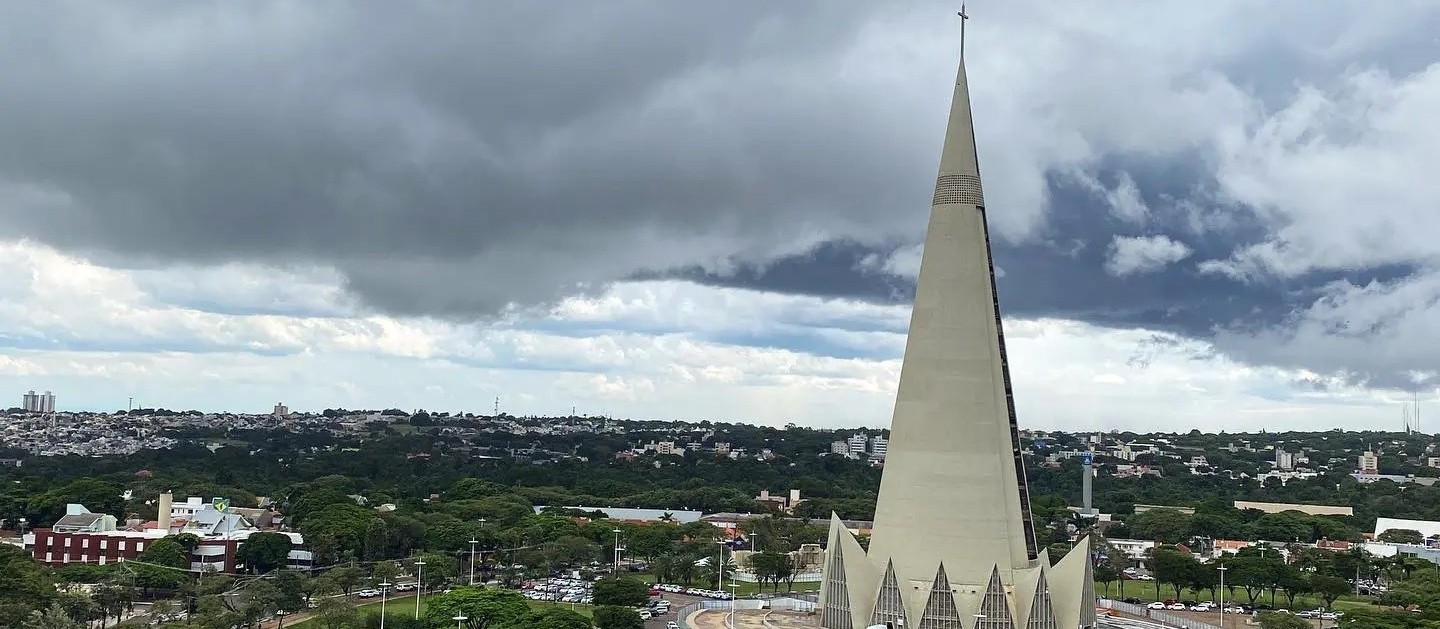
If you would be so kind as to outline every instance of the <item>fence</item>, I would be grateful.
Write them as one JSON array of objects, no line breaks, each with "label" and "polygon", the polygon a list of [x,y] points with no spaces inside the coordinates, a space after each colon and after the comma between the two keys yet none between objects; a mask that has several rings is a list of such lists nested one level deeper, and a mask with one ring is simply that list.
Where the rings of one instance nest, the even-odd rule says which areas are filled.
[{"label": "fence", "polygon": [[1185,629],[1221,629],[1214,625],[1168,613],[1164,611],[1150,609],[1137,605],[1106,599],[1100,599],[1099,603],[1100,607],[1117,611],[1134,616],[1143,617],[1174,627]]},{"label": "fence", "polygon": [[707,600],[694,603],[681,608],[676,612],[677,622],[683,629],[697,629],[688,623],[689,617],[694,613],[702,610],[717,609],[723,609],[728,610],[730,607],[730,601],[710,600]]},{"label": "fence", "polygon": [[[767,609],[781,611],[813,612],[816,606],[814,602],[797,598],[786,597],[768,600],[742,599],[733,601],[733,609],[740,610],[752,610]],[[689,618],[693,613],[703,610],[719,610],[728,611],[732,609],[732,601],[724,600],[707,600],[697,602],[679,609],[676,613],[677,623],[684,629],[698,629],[687,622]]]}]

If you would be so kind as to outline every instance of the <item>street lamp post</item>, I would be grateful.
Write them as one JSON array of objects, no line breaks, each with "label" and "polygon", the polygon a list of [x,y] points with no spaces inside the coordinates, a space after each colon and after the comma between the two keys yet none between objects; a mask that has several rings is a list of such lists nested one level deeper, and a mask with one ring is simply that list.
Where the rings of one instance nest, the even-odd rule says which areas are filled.
[{"label": "street lamp post", "polygon": [[620,554],[619,537],[621,530],[617,528],[611,530],[614,535],[613,562],[612,565],[612,576],[618,576],[618,565]]},{"label": "street lamp post", "polygon": [[724,561],[724,552],[725,544],[724,540],[718,540],[719,550],[717,568],[717,591],[723,591]]},{"label": "street lamp post", "polygon": [[476,545],[478,544],[478,540],[473,537],[471,541],[470,539],[471,551],[469,560],[470,566],[469,586],[474,586],[475,580],[474,581],[475,571],[475,559]]},{"label": "street lamp post", "polygon": [[458,615],[451,618],[457,622],[457,629],[462,629],[462,623],[469,618],[463,615]]},{"label": "street lamp post", "polygon": [[[480,531],[484,531],[486,527],[487,519],[482,517],[478,519]],[[486,551],[480,551],[479,561],[481,565],[482,571],[482,578],[483,576],[484,558],[483,553]]]},{"label": "street lamp post", "polygon": [[277,629],[283,629],[284,617],[289,614],[286,611],[277,609],[275,613],[278,619]]},{"label": "street lamp post", "polygon": [[416,582],[417,590],[414,616],[415,620],[418,620],[421,599],[423,598],[424,585],[423,578],[423,568],[427,563],[422,559],[417,559],[414,564],[417,568]]},{"label": "street lamp post", "polygon": [[732,581],[730,588],[731,593],[730,604],[730,612],[728,616],[729,625],[730,629],[734,629],[734,614],[736,613],[735,592],[736,584]]},{"label": "street lamp post", "polygon": [[380,629],[384,629],[385,619],[385,612],[388,588],[394,585],[388,581],[384,581],[378,584],[381,589],[382,605],[380,619]]},{"label": "street lamp post", "polygon": [[1222,564],[1216,568],[1219,573],[1219,596],[1220,618],[1220,625],[1223,629],[1225,624],[1224,618],[1225,614],[1225,598],[1224,600],[1225,591],[1224,578],[1227,567]]}]

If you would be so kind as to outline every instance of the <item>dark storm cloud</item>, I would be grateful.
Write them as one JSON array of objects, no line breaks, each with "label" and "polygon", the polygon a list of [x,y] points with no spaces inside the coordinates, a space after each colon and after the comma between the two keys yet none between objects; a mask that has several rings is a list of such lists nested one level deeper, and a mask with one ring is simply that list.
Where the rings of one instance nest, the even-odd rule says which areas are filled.
[{"label": "dark storm cloud", "polygon": [[[494,311],[510,302],[537,303],[644,269],[741,255],[758,260],[826,232],[885,232],[882,209],[894,199],[879,182],[910,181],[908,198],[923,199],[929,157],[906,146],[922,137],[939,142],[934,126],[876,118],[887,96],[856,94],[836,72],[871,14],[869,3],[728,3],[714,7],[666,2],[582,3],[560,9],[536,3],[447,3],[397,4],[176,2],[159,5],[11,3],[0,20],[0,91],[6,100],[0,138],[0,236],[33,238],[115,264],[294,260],[336,265],[362,300],[392,312],[464,316]],[[943,112],[944,82],[936,82],[927,106]]]},{"label": "dark storm cloud", "polygon": [[[1198,171],[1179,162],[1163,167],[1116,162],[1100,172],[1102,181],[1124,172],[1134,177],[1152,213],[1142,225],[1116,216],[1101,198],[1063,177],[1052,177],[1049,185],[1053,208],[1046,226],[1032,239],[1018,244],[996,239],[993,250],[997,267],[1004,272],[997,280],[1003,312],[1008,316],[1064,318],[1117,328],[1143,327],[1211,341],[1222,330],[1230,333],[1281,325],[1321,297],[1324,288],[1339,280],[1358,285],[1399,280],[1417,272],[1408,265],[1384,265],[1364,270],[1313,272],[1297,277],[1242,283],[1223,275],[1199,271],[1197,261],[1227,257],[1235,249],[1257,241],[1268,233],[1247,208],[1235,206],[1211,207],[1202,211],[1192,204],[1173,202],[1192,185]],[[837,240],[763,266],[744,265],[720,274],[689,267],[669,274],[709,284],[830,297],[844,296],[880,303],[904,303],[913,297],[913,279],[877,271],[870,260],[887,257],[904,248],[878,248]],[[1193,250],[1187,259],[1152,272],[1116,277],[1105,270],[1110,241],[1115,237],[1155,235],[1167,235]],[[1404,382],[1402,374],[1378,372],[1357,375],[1357,379],[1388,385]],[[1153,348],[1136,349],[1136,360],[1145,364]],[[1244,347],[1231,348],[1243,356]]]},{"label": "dark storm cloud", "polygon": [[[230,262],[333,267],[359,302],[386,312],[466,319],[602,288],[616,279],[661,275],[758,289],[890,302],[907,300],[912,287],[872,263],[921,236],[953,73],[954,3],[750,1],[707,5],[650,0],[574,3],[161,2],[157,3],[0,2],[0,239],[30,238],[113,265],[161,268]],[[1280,226],[1216,195],[1211,150],[1220,131],[1251,124],[1251,110],[1286,103],[1300,83],[1326,85],[1356,66],[1410,72],[1433,61],[1439,10],[1390,2],[1319,13],[1310,3],[1137,3],[1094,12],[1060,12],[1047,2],[997,4],[973,45],[989,51],[971,64],[980,148],[995,229],[1004,310],[1023,316],[1058,316],[1117,326],[1145,325],[1210,339],[1217,331],[1283,326],[1331,280],[1394,280],[1415,270],[1401,263],[1239,282],[1197,267],[1272,237]],[[1167,237],[1170,258],[1146,258],[1143,271],[1117,276],[1106,267],[1115,237]],[[1132,179],[1149,213],[1140,220],[1115,211],[1103,196]],[[1258,360],[1303,365],[1313,356],[1274,351]],[[1246,359],[1244,337],[1229,350]]]}]

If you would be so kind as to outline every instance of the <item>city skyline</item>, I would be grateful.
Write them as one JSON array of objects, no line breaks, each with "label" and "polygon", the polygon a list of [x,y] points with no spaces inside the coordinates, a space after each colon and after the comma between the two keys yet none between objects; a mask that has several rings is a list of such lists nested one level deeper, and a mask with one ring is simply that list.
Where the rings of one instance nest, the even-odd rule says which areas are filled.
[{"label": "city skyline", "polygon": [[[7,30],[93,44],[60,56],[12,50],[33,71],[0,78],[0,89],[17,96],[0,156],[0,299],[0,389],[57,391],[62,410],[118,410],[131,398],[149,407],[266,411],[279,399],[295,410],[351,407],[489,411],[496,395],[514,415],[580,414],[832,426],[884,426],[893,402],[927,199],[926,166],[936,152],[954,54],[950,3],[742,3],[728,12],[666,4],[589,7],[559,15],[531,8],[432,7],[423,12],[187,3],[159,13],[118,5],[99,12],[0,9]],[[1417,392],[1424,431],[1440,360],[1440,247],[1425,237],[1440,219],[1426,209],[1439,184],[1419,166],[1434,161],[1439,129],[1426,113],[1440,105],[1439,9],[1407,4],[1317,13],[1301,3],[1086,4],[1061,13],[1041,2],[971,5],[976,114],[994,122],[976,137],[993,205],[1000,292],[1022,427],[1081,430],[1395,428]]]}]

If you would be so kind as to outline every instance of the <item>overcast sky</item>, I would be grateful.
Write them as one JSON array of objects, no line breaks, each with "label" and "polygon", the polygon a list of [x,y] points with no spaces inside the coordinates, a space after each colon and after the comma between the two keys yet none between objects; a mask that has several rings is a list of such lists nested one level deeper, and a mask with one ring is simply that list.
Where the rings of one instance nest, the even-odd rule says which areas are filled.
[{"label": "overcast sky", "polygon": [[[956,3],[850,1],[385,3],[182,0],[150,3],[0,2],[0,392],[53,389],[63,410],[123,408],[131,395],[144,406],[263,411],[279,400],[297,409],[394,407],[476,412],[561,413],[831,426],[887,425],[957,56]],[[1440,339],[1440,4],[1419,1],[1359,2],[1316,10],[1312,2],[1050,2],[973,1],[966,54],[1021,425],[1072,429],[1400,427],[1403,399],[1437,400]]]}]

